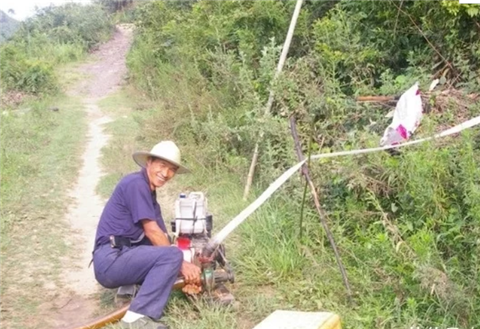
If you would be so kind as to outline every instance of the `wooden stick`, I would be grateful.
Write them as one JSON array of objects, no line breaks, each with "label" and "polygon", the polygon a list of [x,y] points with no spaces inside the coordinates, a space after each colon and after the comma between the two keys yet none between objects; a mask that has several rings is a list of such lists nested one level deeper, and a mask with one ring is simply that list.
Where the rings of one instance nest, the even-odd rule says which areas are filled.
[{"label": "wooden stick", "polygon": [[369,101],[376,102],[382,102],[395,101],[399,99],[399,96],[359,96],[354,99],[358,102],[371,102]]},{"label": "wooden stick", "polygon": [[[400,98],[400,96],[391,96],[371,95],[366,96],[359,96],[355,98],[355,101],[360,102],[381,102],[398,101]],[[446,97],[452,96],[456,96],[453,91],[448,89],[440,92],[435,95]],[[472,93],[470,94],[461,94],[462,97],[467,98],[474,101],[480,96],[479,94]],[[425,92],[422,92],[421,95],[422,98],[427,98],[435,94],[429,91]]]},{"label": "wooden stick", "polygon": [[254,154],[253,155],[251,164],[248,175],[243,197],[243,200],[246,200],[250,190],[253,179],[255,169],[258,157],[258,141],[255,146]]},{"label": "wooden stick", "polygon": [[[350,304],[353,303],[352,294],[347,276],[346,271],[341,260],[341,258],[332,233],[331,232],[326,221],[327,215],[320,205],[319,198],[312,180],[310,176],[309,169],[307,165],[303,165],[301,171],[305,178],[311,190],[312,195],[314,199],[315,206],[319,215],[320,221],[327,235],[327,237],[333,250],[342,276],[343,282],[346,288]],[[304,156],[301,149],[301,146],[296,127],[296,122],[293,114],[290,118],[290,123],[291,133],[294,140],[295,148],[296,153],[299,161],[304,161]]]},{"label": "wooden stick", "polygon": [[[270,115],[270,111],[273,104],[274,96],[273,85],[276,80],[281,72],[283,68],[290,46],[293,35],[296,25],[297,20],[304,0],[297,0],[296,4],[289,27],[287,34],[277,66],[270,90],[269,97],[265,109],[264,116]],[[258,140],[255,147],[254,157],[251,162],[249,176],[253,177],[254,172],[258,156]],[[250,177],[247,177],[247,182],[245,188],[243,199],[245,200],[247,197],[250,189],[251,181],[249,182]],[[259,135],[263,137],[263,132]]]}]

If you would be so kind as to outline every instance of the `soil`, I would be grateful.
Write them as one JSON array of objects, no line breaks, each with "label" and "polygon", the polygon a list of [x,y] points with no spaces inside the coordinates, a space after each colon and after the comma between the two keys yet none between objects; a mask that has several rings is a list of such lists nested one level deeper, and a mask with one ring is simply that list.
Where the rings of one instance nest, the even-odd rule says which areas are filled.
[{"label": "soil", "polygon": [[93,268],[89,267],[96,229],[105,201],[94,192],[102,174],[99,162],[102,148],[108,143],[109,136],[103,131],[105,124],[112,120],[102,112],[97,104],[103,98],[116,91],[123,82],[126,74],[125,56],[130,46],[132,38],[132,30],[128,25],[117,26],[113,37],[110,41],[102,45],[91,54],[91,60],[79,67],[79,72],[89,76],[69,90],[66,94],[82,98],[87,116],[88,124],[88,140],[82,156],[83,164],[78,176],[78,180],[70,193],[74,201],[68,211],[65,219],[71,226],[74,235],[68,238],[72,241],[77,241],[77,258],[69,261],[65,264],[62,276],[63,280],[63,289],[54,304],[42,305],[40,309],[43,317],[50,320],[50,328],[74,328],[90,321],[96,315],[99,301],[98,293],[101,288],[94,278]]}]

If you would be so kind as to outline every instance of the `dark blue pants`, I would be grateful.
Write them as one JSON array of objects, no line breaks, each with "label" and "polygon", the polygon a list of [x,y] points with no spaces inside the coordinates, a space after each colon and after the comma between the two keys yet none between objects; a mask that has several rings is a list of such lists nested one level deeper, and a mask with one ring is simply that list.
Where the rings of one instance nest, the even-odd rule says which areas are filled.
[{"label": "dark blue pants", "polygon": [[112,248],[108,243],[98,247],[93,256],[94,270],[97,281],[103,286],[107,288],[115,288],[126,285],[137,284],[141,284],[141,287],[131,304],[129,310],[158,320],[162,315],[165,306],[174,283],[178,277],[183,260],[183,254],[181,250],[176,247],[170,246],[161,246],[142,245],[130,247],[123,247],[121,250]]}]

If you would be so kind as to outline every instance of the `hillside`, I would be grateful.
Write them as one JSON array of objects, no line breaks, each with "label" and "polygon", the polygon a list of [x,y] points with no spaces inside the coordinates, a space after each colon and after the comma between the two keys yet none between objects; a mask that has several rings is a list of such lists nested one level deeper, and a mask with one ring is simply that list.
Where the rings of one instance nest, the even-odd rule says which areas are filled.
[{"label": "hillside", "polygon": [[21,23],[7,15],[6,13],[0,10],[0,43],[4,42],[5,41],[11,37],[19,27]]}]

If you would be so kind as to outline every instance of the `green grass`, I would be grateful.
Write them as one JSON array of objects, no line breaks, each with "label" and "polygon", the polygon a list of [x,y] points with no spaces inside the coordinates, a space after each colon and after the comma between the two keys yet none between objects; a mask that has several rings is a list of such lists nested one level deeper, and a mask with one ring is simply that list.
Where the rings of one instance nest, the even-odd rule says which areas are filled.
[{"label": "green grass", "polygon": [[[398,158],[381,152],[355,157],[321,160],[312,165],[311,174],[320,195],[322,206],[328,214],[327,222],[335,238],[352,290],[353,304],[349,300],[334,254],[309,196],[306,203],[303,239],[299,238],[299,217],[303,187],[302,179],[296,176],[289,181],[226,240],[227,256],[236,270],[236,283],[230,287],[237,300],[235,308],[217,309],[203,304],[201,312],[176,294],[167,307],[165,320],[175,328],[207,327],[214,328],[251,328],[276,309],[335,312],[341,316],[344,328],[468,327],[479,324],[478,219],[479,207],[478,128],[455,137],[405,149]],[[215,87],[197,83],[189,69],[175,69],[171,63],[158,61],[158,86],[143,87],[157,103],[149,104],[140,93],[128,89],[104,102],[108,113],[119,113],[110,125],[112,148],[104,152],[103,163],[108,174],[103,181],[103,192],[107,197],[119,177],[137,168],[131,159],[131,152],[138,148],[148,149],[161,139],[174,139],[179,145],[192,174],[177,177],[160,191],[162,211],[171,214],[176,195],[181,191],[204,191],[208,197],[210,210],[214,216],[214,232],[219,230],[249,204],[242,200],[244,181],[249,162],[245,155],[251,138],[243,133],[253,126],[246,119],[252,109],[239,106],[223,108]],[[276,133],[265,137],[250,202],[287,166],[293,163],[293,149],[287,127],[279,117],[278,122],[262,121],[263,125]],[[326,119],[317,133],[339,140],[331,143],[329,150],[353,149],[378,145],[380,131],[372,131],[366,127],[348,128],[349,134],[336,131],[337,126]],[[458,123],[462,109],[453,107],[426,116],[416,136],[421,137]],[[130,53],[133,60],[152,55],[147,51]],[[383,117],[380,111],[362,113],[368,118]],[[142,71],[133,65],[131,76],[140,79]],[[478,105],[470,108],[471,116],[480,113]]]},{"label": "green grass", "polygon": [[[391,233],[373,213],[385,211],[382,204],[375,205],[375,197],[362,203],[355,199],[346,199],[341,209],[330,212],[329,224],[335,237],[352,288],[354,303],[350,305],[333,252],[320,224],[317,213],[310,207],[312,200],[308,196],[304,222],[304,238],[299,240],[298,227],[302,187],[301,179],[293,178],[225,240],[227,255],[236,272],[236,283],[229,287],[238,301],[231,308],[216,308],[202,303],[200,311],[177,292],[173,294],[165,313],[164,321],[177,328],[251,328],[276,309],[311,311],[328,311],[340,314],[344,328],[394,328],[416,326],[457,326],[475,323],[475,315],[470,313],[478,306],[465,304],[476,300],[474,296],[461,297],[454,295],[452,303],[431,295],[421,286],[421,282],[433,282],[434,278],[418,270],[423,263],[412,260],[403,245],[398,249],[392,241]],[[132,90],[125,90],[105,100],[102,109],[116,116],[116,120],[108,125],[112,136],[110,147],[104,150],[103,165],[107,173],[100,187],[102,194],[107,197],[122,175],[138,169],[131,159],[131,151],[140,148],[148,149],[161,139],[172,138],[174,132],[159,130],[154,141],[151,133],[145,133],[145,129],[151,129],[151,118],[171,120],[175,111],[142,104],[142,96]],[[175,196],[182,191],[203,191],[207,194],[210,210],[214,216],[214,231],[218,231],[250,203],[242,200],[244,177],[230,168],[219,166],[211,167],[205,166],[201,147],[188,143],[188,136],[178,140],[192,174],[178,176],[158,192],[167,224],[171,217]],[[434,168],[424,167],[428,158],[437,169],[448,153],[434,152],[431,144],[413,149],[404,156],[410,161],[400,163],[395,159],[386,159],[388,168],[397,170],[402,164],[411,184],[427,180],[418,174],[430,175]],[[362,159],[325,162],[314,165],[313,174],[317,182],[323,182],[320,177],[340,166],[350,178],[349,169],[357,174],[358,183],[367,184],[365,173],[358,171],[358,161]],[[434,231],[418,232],[406,243],[431,255]],[[385,162],[386,154],[368,155],[370,163]],[[449,308],[460,315],[458,306],[467,310],[463,320],[449,314]],[[362,234],[350,231],[352,224],[358,230],[367,230]],[[253,189],[249,202],[262,191]],[[403,232],[408,232],[402,224],[394,222]],[[464,143],[470,143],[468,133]],[[472,176],[476,171],[468,166]],[[327,207],[331,199],[324,199]],[[106,299],[106,305],[112,304]],[[451,290],[455,294],[459,291]]]},{"label": "green grass", "polygon": [[[62,260],[73,251],[65,238],[69,233],[68,225],[64,220],[64,214],[71,201],[66,193],[74,184],[79,167],[86,126],[84,114],[79,100],[59,96],[21,105],[29,111],[10,111],[3,115],[1,122],[1,135],[2,143],[1,222],[2,306],[6,311],[3,315],[2,323],[10,328],[25,328],[25,320],[36,314],[38,305],[47,298],[54,298],[55,291],[46,287],[53,283],[58,284]],[[58,113],[48,110],[51,106],[59,107]]]},{"label": "green grass", "polygon": [[74,86],[79,84],[79,82],[85,79],[88,79],[89,77],[86,73],[82,73],[78,68],[80,66],[86,63],[89,59],[86,58],[75,62],[63,64],[62,66],[58,67],[56,71],[58,79],[59,84],[65,91],[70,89]]},{"label": "green grass", "polygon": [[[303,256],[302,247],[291,238],[295,235],[283,236],[284,230],[292,231],[296,221],[295,207],[281,198],[273,198],[226,240],[227,256],[236,269],[236,283],[230,287],[237,301],[233,307],[217,308],[204,304],[200,305],[202,312],[184,298],[181,293],[174,293],[166,310],[164,321],[177,328],[251,328],[270,313],[279,308],[291,309],[308,302],[311,311],[322,304],[318,296],[312,300],[308,296],[311,283],[321,275],[334,273],[336,268],[329,266],[315,277],[304,278],[303,268],[309,265],[310,259]],[[141,122],[157,111],[154,107],[135,111],[135,105],[142,101],[133,90],[124,90],[118,94],[106,98],[100,105],[104,111],[117,119],[107,126],[111,135],[110,146],[103,150],[102,165],[106,173],[99,186],[99,192],[107,198],[120,177],[138,168],[131,159],[131,153],[134,149],[143,147],[148,150],[154,141],[135,139],[143,134]],[[158,191],[159,195],[167,193],[168,197],[162,199],[167,203],[161,203],[163,214],[173,214],[173,201],[180,191],[202,191],[207,194],[210,210],[214,216],[214,231],[218,231],[250,203],[242,200],[243,188],[243,180],[234,172],[217,170],[203,166],[194,156],[198,151],[188,144],[180,146],[193,174],[176,176],[173,181]],[[105,310],[113,309],[113,297],[106,291],[104,300]],[[337,288],[343,289],[338,274],[336,280]],[[170,137],[159,131],[159,139]],[[172,216],[165,215],[167,224]],[[251,201],[257,191],[253,191]],[[112,329],[119,326],[111,325]]]}]

